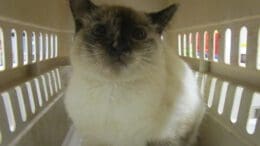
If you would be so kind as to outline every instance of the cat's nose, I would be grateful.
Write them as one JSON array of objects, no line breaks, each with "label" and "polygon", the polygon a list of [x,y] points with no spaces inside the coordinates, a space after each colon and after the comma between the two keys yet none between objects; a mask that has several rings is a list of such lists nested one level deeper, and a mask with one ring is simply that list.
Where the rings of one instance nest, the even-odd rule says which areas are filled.
[{"label": "cat's nose", "polygon": [[127,50],[121,47],[111,47],[108,52],[111,57],[119,57],[127,51],[124,50]]},{"label": "cat's nose", "polygon": [[113,57],[119,57],[130,52],[130,50],[129,45],[125,44],[115,44],[115,43],[109,48],[109,52],[108,50],[110,56]]}]

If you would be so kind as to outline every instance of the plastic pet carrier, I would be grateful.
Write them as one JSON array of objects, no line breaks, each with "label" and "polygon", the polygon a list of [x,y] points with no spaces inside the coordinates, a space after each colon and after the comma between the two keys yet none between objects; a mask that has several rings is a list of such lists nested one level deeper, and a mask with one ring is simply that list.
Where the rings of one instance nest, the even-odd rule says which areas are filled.
[{"label": "plastic pet carrier", "polygon": [[[92,0],[97,3],[126,5],[136,9],[146,11],[159,10],[172,3],[179,3],[180,7],[164,37],[180,57],[188,63],[194,71],[208,110],[201,127],[198,146],[260,146],[260,23],[260,0],[153,0]],[[74,28],[73,20],[70,12],[68,0],[0,0],[0,146],[80,146],[81,142],[80,138],[76,133],[71,122],[66,113],[63,102],[64,95],[71,70],[69,58],[69,51],[73,40]]]}]

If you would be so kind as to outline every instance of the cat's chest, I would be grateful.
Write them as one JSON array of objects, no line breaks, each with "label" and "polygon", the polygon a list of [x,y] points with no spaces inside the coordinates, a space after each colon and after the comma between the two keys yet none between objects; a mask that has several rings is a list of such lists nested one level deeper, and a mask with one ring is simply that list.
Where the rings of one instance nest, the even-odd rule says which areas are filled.
[{"label": "cat's chest", "polygon": [[103,109],[104,108],[107,110],[121,110],[129,108],[136,108],[139,106],[153,106],[159,102],[161,98],[162,94],[162,93],[161,89],[150,84],[111,84],[89,83],[85,83],[83,84],[82,84],[77,87],[72,87],[74,91],[72,91],[75,97],[74,98],[75,102],[80,105],[81,103],[83,107],[83,105],[87,108],[99,108]]},{"label": "cat's chest", "polygon": [[103,114],[111,114],[115,116],[128,114],[128,118],[132,114],[136,116],[144,114],[150,115],[147,113],[150,112],[158,106],[159,106],[162,99],[163,93],[162,88],[160,86],[147,83],[135,84],[107,84],[83,82],[84,83],[77,83],[77,85],[73,85],[69,87],[67,96],[74,96],[66,99],[68,104],[72,106],[77,105],[78,109],[79,109],[85,112],[84,114],[92,115],[95,114],[100,114],[100,116]]},{"label": "cat's chest", "polygon": [[[94,131],[98,135],[102,135],[106,133],[105,131],[113,131],[112,136],[118,137],[120,133],[128,133],[131,135],[135,135],[141,129],[149,129],[149,131],[144,131],[145,135],[148,133],[153,133],[152,130],[156,131],[153,127],[157,121],[154,119],[159,119],[160,104],[162,99],[162,93],[161,89],[155,86],[151,85],[123,85],[107,84],[97,85],[93,84],[88,84],[69,87],[67,96],[71,96],[66,98],[66,105],[71,116],[75,123],[89,130],[85,131]],[[134,125],[136,126],[129,129],[129,125]]]}]

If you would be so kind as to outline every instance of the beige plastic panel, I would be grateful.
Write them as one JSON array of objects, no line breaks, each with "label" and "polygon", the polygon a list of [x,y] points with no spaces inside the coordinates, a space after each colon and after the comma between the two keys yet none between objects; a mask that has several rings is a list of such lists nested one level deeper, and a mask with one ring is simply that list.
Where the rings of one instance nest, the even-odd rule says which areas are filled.
[{"label": "beige plastic panel", "polygon": [[[72,38],[73,32],[74,31],[72,17],[69,9],[68,0],[25,0],[21,1],[17,0],[0,0],[0,27],[4,27],[3,28],[8,38],[8,32],[13,28],[18,29],[20,35],[22,30],[33,31],[37,33],[42,32],[47,33],[54,33],[58,35],[60,44],[61,52],[60,56],[68,56],[69,49]],[[9,48],[8,44],[11,44],[6,42],[6,48]]]},{"label": "beige plastic panel", "polygon": [[42,146],[47,145],[52,146],[61,145],[63,141],[70,126],[70,122],[67,116],[64,108],[63,103],[64,90],[66,86],[70,69],[66,67],[61,67],[50,71],[25,82],[25,83],[15,86],[15,87],[1,93],[0,106],[0,111],[1,116],[0,125],[2,140],[0,146],[13,146],[17,145],[22,146]]},{"label": "beige plastic panel", "polygon": [[[184,52],[183,43],[183,35],[185,34],[188,36],[191,32],[193,35],[193,57],[187,56],[183,58],[196,70],[199,70],[199,67],[204,68],[203,70],[233,81],[250,87],[257,88],[260,86],[260,79],[259,72],[256,64],[260,57],[257,56],[259,45],[258,41],[259,37],[260,11],[258,7],[260,5],[260,1],[256,0],[242,1],[226,1],[222,0],[216,1],[211,0],[207,1],[198,0],[196,1],[179,1],[181,6],[174,20],[167,38],[171,44],[176,50],[178,53],[178,34],[181,34],[181,39],[182,57]],[[247,40],[246,67],[240,67],[239,62],[240,32],[242,27],[246,26],[248,31]],[[224,61],[225,43],[225,32],[228,28],[232,30],[230,65],[226,65]],[[216,29],[220,35],[219,54],[219,58],[218,62],[214,61],[213,54],[213,34]],[[203,51],[203,47],[204,43],[203,39],[203,35],[206,30],[209,34],[209,52],[208,61],[203,61],[205,55]],[[200,32],[200,58],[196,60],[195,43],[195,34]],[[188,50],[188,38],[186,43],[187,48]]]},{"label": "beige plastic panel", "polygon": [[[201,146],[217,146],[222,145],[237,146],[249,146],[254,145],[259,146],[259,136],[260,129],[259,124],[259,116],[256,125],[251,123],[251,127],[255,128],[253,134],[248,132],[247,127],[249,116],[250,111],[252,104],[253,95],[258,92],[247,87],[243,86],[212,76],[208,74],[201,74],[197,73],[199,84],[205,100],[206,105],[209,107],[208,113],[203,122],[201,127],[201,131],[200,140]],[[236,99],[241,98],[240,102],[236,102]],[[237,113],[235,112],[234,107],[238,109]],[[223,102],[220,98],[224,98]],[[226,88],[226,91],[223,89]]]},{"label": "beige plastic panel", "polygon": [[[185,0],[176,0],[174,1],[180,3],[180,8],[173,21],[170,31],[165,38],[169,41],[174,49],[176,49],[176,53],[178,53],[178,35],[181,34],[181,56],[193,69],[208,74],[203,76],[199,75],[202,93],[205,98],[205,103],[209,105],[209,111],[201,127],[200,146],[244,146],[259,145],[259,116],[254,135],[247,132],[247,124],[252,102],[253,95],[258,92],[259,94],[260,80],[259,70],[257,70],[256,63],[260,57],[257,58],[257,55],[259,46],[260,10],[259,8],[260,2],[259,0],[227,0],[197,0],[193,1]],[[239,43],[240,31],[243,26],[246,26],[248,30],[247,52],[246,57],[247,58],[246,67],[241,67],[238,62],[239,58]],[[209,43],[209,52],[208,61],[204,59],[204,51],[199,53],[200,59],[196,58],[195,45],[195,35],[198,31],[201,36],[200,44],[201,48],[199,49],[203,50],[203,34],[206,30],[210,34]],[[225,32],[229,27],[232,31],[231,50],[231,65],[225,64],[224,56],[225,40]],[[219,58],[218,62],[215,62],[213,56],[213,34],[216,29],[220,34],[220,43]],[[183,37],[185,33],[187,37],[186,45],[188,51],[189,43],[189,34],[193,33],[193,57],[184,54]],[[232,123],[231,118],[234,101],[240,99],[238,90],[242,88],[243,89],[240,103],[235,106],[238,110],[237,120],[236,123]],[[223,114],[219,114],[219,102],[224,102]],[[222,93],[223,84],[229,84],[226,93]],[[226,99],[225,100],[221,99],[222,94],[224,94]],[[260,101],[253,101],[256,103]]]},{"label": "beige plastic panel", "polygon": [[141,11],[157,11],[163,8],[168,6],[168,4],[173,3],[169,0],[130,0],[132,1],[128,0],[92,0],[97,4],[102,4],[113,5],[128,6]]},{"label": "beige plastic panel", "polygon": [[[193,48],[193,57],[186,56],[184,59],[191,64],[195,70],[199,70],[199,64],[203,62],[208,65],[207,67],[207,71],[227,79],[231,80],[235,82],[256,88],[260,87],[260,80],[259,71],[256,66],[257,61],[260,57],[258,54],[257,56],[259,46],[258,42],[259,36],[258,34],[260,21],[260,17],[256,17],[253,19],[243,20],[237,21],[233,21],[228,23],[212,25],[213,26],[207,26],[199,28],[189,28],[180,30],[175,32],[174,39],[175,45],[174,43],[173,47],[178,48],[178,40],[177,36],[180,34],[183,38],[183,34],[187,34],[192,33],[194,37],[196,33],[199,32],[201,36],[200,46],[200,58],[196,58],[195,43],[195,38],[192,40],[194,45]],[[238,55],[239,57],[239,43],[240,31],[243,26],[246,26],[248,30],[248,35],[246,59],[246,67],[242,67],[238,65],[239,60]],[[232,30],[231,49],[230,58],[232,63],[228,64],[224,63],[225,40],[225,31],[229,28]],[[215,30],[218,30],[220,34],[219,55],[219,59],[216,63],[213,58],[213,34]],[[205,54],[203,50],[203,46],[204,42],[203,37],[203,32],[208,31],[210,35],[209,44],[209,59],[205,62],[203,57]],[[183,47],[183,41],[182,39],[182,56],[182,57],[185,49]],[[179,49],[175,49],[177,53]],[[233,73],[236,72],[236,74]]]},{"label": "beige plastic panel", "polygon": [[260,14],[260,8],[259,10],[260,1],[258,0],[192,0],[194,1],[186,0],[172,0],[172,2],[176,2],[180,4],[180,7],[178,13],[177,12],[173,23],[175,29],[179,29],[193,27],[198,27],[211,24],[224,22],[232,20],[237,19],[252,17],[256,16]]},{"label": "beige plastic panel", "polygon": [[[5,93],[0,96],[0,146],[47,146],[54,146],[61,145],[70,126],[70,122],[65,112],[62,101],[65,84],[68,77],[64,77],[63,73],[59,67],[68,64],[68,57],[74,30],[73,23],[67,0],[22,0],[0,0],[0,26],[3,32],[3,39],[5,60],[5,69],[0,72],[0,93]],[[11,32],[15,28],[17,39],[17,48],[18,66],[13,69],[13,61]],[[23,30],[27,32],[28,53],[24,56],[22,34]],[[39,39],[41,33],[43,37],[43,59],[41,59]],[[32,36],[35,32],[36,40],[36,51],[33,51]],[[28,55],[28,65],[24,64],[24,58]],[[48,41],[44,38],[48,33]],[[50,51],[52,45],[55,51]],[[57,43],[55,43],[55,36],[57,36]],[[57,53],[55,50],[57,45]],[[53,34],[53,41],[51,40]]]},{"label": "beige plastic panel", "polygon": [[21,0],[23,1],[17,0],[1,0],[0,3],[0,18],[15,21],[21,21],[25,23],[33,24],[44,27],[55,29],[61,31],[71,31],[73,30],[72,26],[73,26],[72,18],[69,9],[67,0]]},{"label": "beige plastic panel", "polygon": [[[29,79],[33,77],[41,74],[60,65],[65,65],[69,63],[68,59],[69,51],[71,44],[73,36],[73,23],[71,14],[70,14],[68,2],[65,0],[46,1],[36,0],[26,0],[22,1],[16,0],[2,0],[0,3],[0,26],[2,30],[3,34],[3,41],[0,43],[4,44],[5,66],[5,70],[0,72],[0,91],[4,91]],[[13,56],[12,51],[11,30],[15,30],[17,38],[17,44],[18,66],[15,68],[13,68],[12,61]],[[23,61],[25,56],[23,50],[23,38],[22,34],[25,30],[27,33],[28,55],[28,65],[24,65]],[[57,56],[55,55],[53,56],[50,50],[51,48],[51,35],[57,36]],[[43,60],[40,59],[39,37],[41,33],[43,37]],[[32,42],[32,33],[35,33],[36,39],[36,54],[35,52],[36,59],[34,59],[34,54]],[[46,34],[48,34],[48,42],[45,38]],[[46,49],[49,56],[47,59]]]},{"label": "beige plastic panel", "polygon": [[[3,30],[4,34],[4,38],[6,59],[6,70],[0,73],[0,90],[2,94],[6,92],[11,96],[10,101],[16,126],[14,132],[11,132],[9,126],[12,121],[12,116],[7,117],[5,105],[8,101],[4,103],[1,95],[0,106],[0,113],[1,117],[0,124],[0,146],[14,145],[25,146],[57,146],[61,144],[65,136],[70,124],[61,101],[63,93],[62,84],[66,84],[66,77],[59,83],[57,70],[52,71],[50,70],[58,66],[68,64],[67,58],[73,35],[73,23],[68,4],[68,0],[0,0],[0,26]],[[223,51],[220,51],[219,63],[212,62],[212,55],[209,56],[209,62],[192,58],[184,58],[194,69],[211,74],[216,74],[220,78],[215,78],[213,83],[210,75],[202,81],[202,75],[197,75],[202,88],[201,90],[210,106],[209,113],[202,125],[200,138],[201,146],[244,146],[259,145],[259,121],[254,135],[249,135],[246,130],[246,124],[253,92],[259,90],[260,84],[259,71],[255,71],[255,59],[257,38],[255,32],[259,30],[260,0],[195,0],[141,0],[94,0],[98,4],[103,3],[124,5],[133,7],[140,10],[151,11],[158,10],[171,3],[180,3],[180,8],[173,21],[166,39],[173,43],[172,47],[177,50],[177,37],[178,33],[194,33],[198,31],[202,33],[206,30],[211,33],[217,28],[222,36],[226,28],[231,28],[234,33],[233,42],[233,48],[238,48],[238,36],[241,26],[247,24],[249,31],[249,38],[248,47],[253,48],[248,51],[249,64],[246,69],[238,67],[237,58],[238,50],[234,49],[231,59],[232,66],[223,65]],[[21,64],[23,57],[21,49],[22,43],[21,38],[23,29],[30,33],[35,31],[37,36],[40,33],[57,34],[59,39],[59,54],[57,58],[43,61],[30,62],[30,65],[24,66]],[[239,110],[237,123],[233,125],[230,121],[230,117],[236,88],[242,85],[244,89]],[[16,69],[12,69],[10,32],[12,28],[16,28],[18,40],[18,59],[20,63]],[[220,98],[223,81],[230,81],[222,116],[218,114],[218,105]],[[24,97],[24,110],[21,101],[17,96],[15,88],[18,84]],[[29,93],[25,82],[30,83],[31,87]],[[38,79],[40,88],[39,91],[35,79]],[[31,60],[33,52],[29,52],[29,59]],[[32,92],[33,98],[28,98]],[[26,117],[23,111],[26,110]],[[40,91],[41,96],[37,96]]]}]

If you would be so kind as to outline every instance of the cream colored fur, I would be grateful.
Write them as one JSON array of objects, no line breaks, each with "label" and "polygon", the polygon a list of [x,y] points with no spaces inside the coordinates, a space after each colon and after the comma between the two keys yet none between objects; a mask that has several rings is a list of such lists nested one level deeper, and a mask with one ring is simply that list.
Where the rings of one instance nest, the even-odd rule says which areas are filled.
[{"label": "cream colored fur", "polygon": [[[158,141],[163,140],[172,141],[178,143],[188,135],[187,143],[191,144],[195,141],[198,127],[204,113],[204,107],[197,88],[197,83],[191,69],[175,54],[174,49],[166,45],[160,40],[157,47],[156,53],[153,57],[154,63],[152,66],[133,67],[127,68],[119,74],[115,75],[109,69],[97,67],[101,64],[94,64],[84,59],[72,50],[71,57],[74,70],[67,93],[65,101],[66,107],[69,114],[87,146],[145,146],[148,141]],[[75,42],[74,51],[83,46],[79,37],[75,37]]]}]

